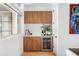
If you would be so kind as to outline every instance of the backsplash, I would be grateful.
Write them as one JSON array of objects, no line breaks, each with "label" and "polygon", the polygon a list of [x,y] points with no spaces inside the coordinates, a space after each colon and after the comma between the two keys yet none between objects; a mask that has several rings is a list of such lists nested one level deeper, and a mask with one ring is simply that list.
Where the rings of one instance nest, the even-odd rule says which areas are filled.
[{"label": "backsplash", "polygon": [[30,30],[29,31],[32,35],[33,36],[41,36],[41,28],[42,24],[25,24],[25,35],[27,35],[26,32],[26,30]]},{"label": "backsplash", "polygon": [[48,26],[47,25],[49,24],[29,24],[25,24],[25,36],[29,35],[32,36],[41,36],[42,34],[42,27],[44,27],[44,25]]}]

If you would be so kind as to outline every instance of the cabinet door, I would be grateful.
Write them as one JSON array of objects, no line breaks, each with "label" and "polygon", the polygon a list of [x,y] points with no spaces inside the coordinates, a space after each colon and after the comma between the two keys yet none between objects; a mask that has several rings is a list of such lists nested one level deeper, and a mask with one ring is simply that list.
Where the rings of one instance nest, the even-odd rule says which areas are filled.
[{"label": "cabinet door", "polygon": [[46,15],[47,17],[47,23],[51,23],[52,25],[52,18],[53,14],[52,16],[52,11],[48,11]]},{"label": "cabinet door", "polygon": [[41,38],[39,37],[33,37],[33,46],[32,50],[36,51],[40,51],[41,49]]},{"label": "cabinet door", "polygon": [[44,24],[42,23],[47,24],[51,24],[52,22],[52,11],[25,11],[24,14],[24,23],[31,24],[40,23]]},{"label": "cabinet door", "polygon": [[37,11],[33,11],[32,14],[33,18],[32,16],[32,22],[30,23],[38,23],[38,20]]},{"label": "cabinet door", "polygon": [[29,24],[27,23],[32,23],[33,19],[32,12],[30,11],[25,11],[24,14],[24,23],[27,24],[25,23]]},{"label": "cabinet door", "polygon": [[33,46],[32,41],[33,40],[29,37],[24,37],[24,43],[23,41],[24,45],[24,52],[27,51],[31,51],[32,49],[32,44]]},{"label": "cabinet door", "polygon": [[[24,23],[27,23],[28,21],[28,14],[25,10],[24,12]],[[27,15],[27,16],[26,17],[26,15]]]},{"label": "cabinet door", "polygon": [[40,21],[41,19],[41,23],[47,24],[51,24],[52,22],[52,12],[50,11],[43,11],[39,12],[41,13],[40,17],[41,17]]}]

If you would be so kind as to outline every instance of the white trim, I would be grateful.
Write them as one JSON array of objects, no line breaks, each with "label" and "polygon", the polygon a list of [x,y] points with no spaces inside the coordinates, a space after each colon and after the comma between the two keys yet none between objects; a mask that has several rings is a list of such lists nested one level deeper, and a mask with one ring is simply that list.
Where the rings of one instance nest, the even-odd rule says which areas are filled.
[{"label": "white trim", "polygon": [[11,12],[7,11],[0,11],[0,13],[6,13],[11,14]]}]

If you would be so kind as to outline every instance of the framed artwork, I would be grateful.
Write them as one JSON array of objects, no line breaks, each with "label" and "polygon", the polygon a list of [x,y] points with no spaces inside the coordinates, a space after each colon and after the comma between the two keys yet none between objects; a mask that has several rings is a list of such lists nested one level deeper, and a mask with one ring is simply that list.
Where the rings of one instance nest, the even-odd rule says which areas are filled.
[{"label": "framed artwork", "polygon": [[70,4],[70,19],[69,32],[71,34],[79,34],[79,4]]}]

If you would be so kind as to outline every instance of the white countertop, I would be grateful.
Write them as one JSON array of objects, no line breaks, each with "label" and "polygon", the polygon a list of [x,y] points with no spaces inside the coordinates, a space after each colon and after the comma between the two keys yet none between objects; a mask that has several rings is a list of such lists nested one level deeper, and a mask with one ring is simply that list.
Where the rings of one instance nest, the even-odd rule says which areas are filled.
[{"label": "white countertop", "polygon": [[23,37],[40,37],[42,36],[38,36],[30,35],[26,35]]},{"label": "white countertop", "polygon": [[26,35],[23,37],[53,37],[51,36],[42,36],[30,35]]}]

